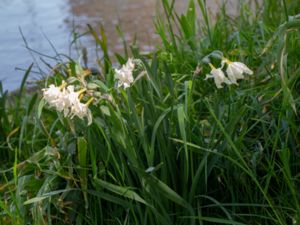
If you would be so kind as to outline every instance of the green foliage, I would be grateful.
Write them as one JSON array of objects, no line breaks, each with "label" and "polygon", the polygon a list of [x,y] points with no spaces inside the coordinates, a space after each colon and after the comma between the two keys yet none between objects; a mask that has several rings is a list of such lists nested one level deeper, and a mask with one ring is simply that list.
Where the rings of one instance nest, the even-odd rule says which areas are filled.
[{"label": "green foliage", "polygon": [[[129,89],[115,88],[114,72],[107,48],[107,38],[102,27],[99,34],[89,25],[89,31],[103,51],[103,58],[98,60],[102,75],[87,74],[88,89],[107,97],[90,106],[93,116],[93,123],[89,127],[83,120],[66,118],[47,106],[38,94],[25,94],[24,85],[31,66],[26,74],[19,93],[12,96],[0,89],[0,224],[158,224],[277,224],[299,224],[300,208],[299,175],[300,123],[299,118],[300,100],[299,89],[300,85],[299,38],[300,16],[295,14],[299,5],[297,0],[282,0],[280,8],[277,1],[266,1],[253,12],[242,0],[239,18],[232,18],[227,15],[225,5],[214,21],[209,14],[204,0],[189,1],[187,12],[179,16],[174,10],[174,1],[161,0],[165,15],[156,17],[155,26],[163,44],[148,56],[142,55],[136,46],[131,46],[131,55],[140,61],[134,73],[134,77],[139,77]],[[205,61],[207,56],[215,50],[223,51],[225,57],[246,63],[255,73],[239,82],[239,86],[231,85],[218,90],[212,82],[203,78],[210,71]],[[58,84],[63,80],[76,84],[79,73],[87,73],[77,62],[72,60],[55,68],[48,82]],[[127,59],[117,54],[118,61],[123,64]],[[219,59],[211,59],[214,65],[220,64]],[[124,43],[125,56],[130,53]],[[201,22],[198,21],[198,11],[202,16]]]}]

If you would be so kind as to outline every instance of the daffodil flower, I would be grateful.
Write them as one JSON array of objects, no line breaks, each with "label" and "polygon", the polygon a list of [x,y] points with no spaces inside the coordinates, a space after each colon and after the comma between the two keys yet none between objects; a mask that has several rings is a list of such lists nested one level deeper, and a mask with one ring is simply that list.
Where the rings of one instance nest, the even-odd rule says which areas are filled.
[{"label": "daffodil flower", "polygon": [[89,104],[94,100],[90,99],[87,103],[81,103],[79,97],[82,93],[86,91],[87,90],[83,89],[77,92],[74,91],[74,86],[71,85],[66,88],[65,87],[65,82],[61,87],[57,87],[54,85],[50,85],[49,88],[42,89],[44,98],[48,103],[51,107],[53,107],[59,112],[63,112],[64,117],[69,117],[72,119],[76,116],[82,119],[87,116],[89,126],[92,122],[92,114],[89,108],[88,109]]},{"label": "daffodil flower", "polygon": [[123,86],[124,88],[125,89],[129,87],[134,81],[134,79],[132,73],[134,69],[135,65],[133,62],[134,61],[130,58],[129,58],[126,64],[121,67],[121,69],[115,69],[115,77],[118,81],[118,87],[119,87]]},{"label": "daffodil flower", "polygon": [[222,68],[216,68],[211,64],[209,63],[210,68],[211,66],[211,70],[210,74],[207,74],[205,78],[205,80],[210,79],[208,78],[213,78],[215,83],[218,89],[219,88],[223,88],[222,83],[225,83],[229,85],[231,84],[230,80],[226,77],[222,70]]},{"label": "daffodil flower", "polygon": [[75,116],[80,117],[78,118],[82,119],[86,116],[88,120],[88,124],[89,126],[92,122],[92,116],[91,112],[88,107],[88,105],[93,101],[89,101],[89,102],[85,104],[80,102],[79,95],[86,91],[83,89],[77,92],[74,91],[74,86],[69,85],[67,88],[68,93],[65,99],[66,103],[65,106],[67,107],[64,112],[64,117],[68,116],[72,119]]},{"label": "daffodil flower", "polygon": [[47,88],[42,89],[43,93],[43,97],[48,104],[52,107],[56,108],[57,111],[62,111],[65,107],[64,98],[66,95],[66,89],[65,91],[66,82],[63,81],[61,85],[58,87],[52,84]]},{"label": "daffodil flower", "polygon": [[252,75],[253,73],[253,71],[248,68],[244,63],[238,62],[232,62],[229,60],[225,58],[223,58],[222,61],[222,68],[226,62],[227,66],[226,72],[231,83],[237,84],[238,86],[237,80],[242,79],[244,79],[244,74]]},{"label": "daffodil flower", "polygon": [[78,101],[78,102],[71,107],[70,116],[70,117],[72,120],[74,116],[76,116],[81,119],[84,119],[82,118],[87,117],[88,121],[88,125],[90,125],[92,122],[92,115],[90,109],[88,108],[88,104],[85,104]]},{"label": "daffodil flower", "polygon": [[55,86],[55,85],[52,84],[48,87],[50,88],[46,88],[42,89],[43,93],[43,97],[50,105],[54,103],[53,102],[60,98],[61,94],[61,92],[60,88]]}]

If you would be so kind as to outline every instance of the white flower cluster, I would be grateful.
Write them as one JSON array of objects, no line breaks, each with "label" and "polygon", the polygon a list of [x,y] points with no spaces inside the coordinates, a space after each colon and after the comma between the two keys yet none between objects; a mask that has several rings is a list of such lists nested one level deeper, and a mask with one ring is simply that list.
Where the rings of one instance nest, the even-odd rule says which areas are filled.
[{"label": "white flower cluster", "polygon": [[118,81],[118,87],[119,87],[123,86],[124,88],[125,89],[129,87],[134,81],[134,79],[132,73],[134,69],[135,65],[132,59],[130,58],[129,58],[126,64],[121,67],[121,69],[115,69],[115,77]]},{"label": "white flower cluster", "polygon": [[[213,78],[217,88],[223,88],[222,84],[224,83],[229,85],[234,84],[238,85],[237,80],[241,79],[245,79],[244,74],[252,75],[253,71],[248,68],[244,63],[238,62],[232,62],[229,60],[225,58],[223,58],[221,64],[221,68],[216,68],[211,64],[209,63],[210,66],[212,70],[211,70],[210,74],[206,75],[205,80],[209,78]],[[227,64],[226,74],[229,76],[227,78],[222,70],[225,64]]]},{"label": "white flower cluster", "polygon": [[43,97],[48,104],[52,107],[53,107],[58,111],[63,113],[65,117],[70,117],[71,119],[75,116],[80,117],[78,118],[82,119],[87,116],[88,124],[89,126],[92,122],[92,115],[90,110],[88,107],[88,103],[85,104],[80,102],[79,96],[81,93],[81,91],[77,92],[74,91],[74,86],[70,85],[65,88],[66,84],[64,81],[60,88],[55,86],[56,85],[51,84],[48,88],[42,89],[43,93]]}]

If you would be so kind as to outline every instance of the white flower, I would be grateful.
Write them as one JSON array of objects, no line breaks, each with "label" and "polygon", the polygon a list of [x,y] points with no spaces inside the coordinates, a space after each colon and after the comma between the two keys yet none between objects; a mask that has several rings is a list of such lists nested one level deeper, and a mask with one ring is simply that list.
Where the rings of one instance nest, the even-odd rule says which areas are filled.
[{"label": "white flower", "polygon": [[80,93],[79,92],[75,92],[74,90],[74,86],[71,85],[67,87],[66,96],[65,94],[64,99],[66,107],[70,107],[75,104],[79,104],[77,103],[80,102],[79,97]]},{"label": "white flower", "polygon": [[247,74],[252,75],[253,73],[253,71],[248,68],[244,63],[238,62],[232,62],[229,60],[225,58],[222,61],[222,68],[226,62],[227,66],[226,72],[228,76],[228,77],[232,83],[237,84],[237,80],[240,79],[244,79],[244,75],[242,74]]},{"label": "white flower", "polygon": [[79,94],[78,92],[74,92],[74,86],[70,85],[65,89],[63,89],[60,100],[56,102],[56,108],[59,112],[63,111],[64,116],[66,117],[68,116],[70,112],[70,108],[75,104],[78,104],[79,100]]},{"label": "white flower", "polygon": [[[49,88],[42,89],[44,98],[48,103],[50,106],[55,108],[58,112],[62,112],[63,110],[64,117],[70,117],[71,119],[75,116],[80,117],[78,118],[82,119],[87,116],[89,126],[92,122],[92,116],[91,112],[88,107],[89,103],[85,104],[81,103],[79,97],[81,93],[85,91],[85,89],[81,90],[82,91],[76,92],[74,90],[74,86],[71,85],[66,88],[62,87],[57,87],[54,85],[50,85]],[[61,86],[64,86],[64,82],[63,85]]]},{"label": "white flower", "polygon": [[123,84],[124,89],[129,88],[132,82],[133,84],[134,79],[132,73],[134,69],[135,64],[134,64],[132,59],[130,58],[129,58],[126,64],[122,66],[122,68],[118,70],[119,69],[115,69],[115,77],[118,81],[118,87],[121,87]]},{"label": "white flower", "polygon": [[86,116],[88,120],[88,124],[89,126],[92,122],[92,115],[90,110],[89,109],[87,104],[85,104],[81,103],[79,97],[81,92],[85,90],[83,89],[82,91],[76,92],[74,90],[74,86],[71,85],[67,87],[67,94],[65,98],[65,105],[66,107],[64,111],[64,115],[65,117],[68,116],[72,119],[75,116],[80,117],[78,118],[82,119]]},{"label": "white flower", "polygon": [[43,93],[43,97],[45,100],[46,101],[52,106],[53,106],[53,103],[59,99],[60,99],[61,93],[61,92],[60,88],[55,86],[55,85],[52,84],[48,87],[50,88],[46,88],[42,89]]},{"label": "white flower", "polygon": [[222,68],[215,68],[213,65],[209,64],[210,65],[212,69],[210,73],[206,75],[205,80],[207,80],[209,78],[214,78],[214,81],[218,89],[219,88],[223,88],[222,83],[225,83],[229,85],[232,83],[227,79],[229,78],[225,77],[224,72],[223,74]]},{"label": "white flower", "polygon": [[65,87],[66,83],[63,81],[61,86],[59,87],[54,86],[56,85],[51,84],[49,87],[49,88],[42,89],[44,98],[48,103],[51,106],[49,107],[54,107],[57,111],[62,112],[60,111],[65,111],[69,106],[67,99],[68,95],[68,90],[65,89]]},{"label": "white flower", "polygon": [[71,120],[74,116],[80,117],[78,118],[83,119],[85,117],[87,117],[88,121],[88,125],[90,125],[92,122],[92,115],[90,109],[89,109],[87,104],[84,104],[78,101],[78,102],[71,106],[70,116]]}]

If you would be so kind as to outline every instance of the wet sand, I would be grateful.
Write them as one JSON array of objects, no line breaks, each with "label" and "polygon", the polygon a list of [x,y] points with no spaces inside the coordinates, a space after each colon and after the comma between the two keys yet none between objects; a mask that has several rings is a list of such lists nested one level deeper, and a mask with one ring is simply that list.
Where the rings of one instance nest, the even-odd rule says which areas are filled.
[{"label": "wet sand", "polygon": [[[120,24],[121,27],[125,35],[125,39],[131,44],[136,39],[139,46],[142,51],[146,52],[152,49],[158,42],[158,38],[154,28],[154,21],[157,10],[158,11],[162,12],[161,0],[151,0],[68,0],[69,2],[71,12],[70,14],[74,15],[74,22],[69,17],[66,21],[70,26],[77,23],[76,29],[82,32],[86,29],[86,24],[90,24],[96,29],[103,26],[108,37],[109,50],[110,48],[111,52],[122,52],[123,48],[122,41],[116,31],[116,25]],[[213,19],[220,10],[223,1],[219,0],[210,0],[206,2],[208,10]],[[229,15],[233,16],[237,14],[239,6],[236,0],[228,0],[226,8]],[[188,0],[177,0],[175,3],[175,9],[179,14],[187,10]],[[85,47],[89,47],[90,40],[87,38],[83,44]],[[199,7],[196,3],[198,9]],[[201,21],[201,16],[199,18]]]},{"label": "wet sand", "polygon": [[[30,52],[26,49],[19,30],[21,28],[26,39],[28,46],[39,53],[53,57],[57,53],[69,55],[75,59],[79,57],[82,47],[88,48],[89,66],[96,66],[96,54],[101,55],[100,49],[95,49],[95,44],[91,36],[83,36],[78,43],[78,48],[73,46],[69,48],[72,38],[72,33],[74,30],[80,34],[84,33],[87,29],[86,24],[90,24],[97,30],[101,24],[104,28],[108,39],[109,48],[112,56],[114,52],[123,53],[123,47],[122,42],[116,30],[116,25],[120,24],[128,43],[132,43],[135,38],[140,49],[145,52],[150,51],[155,45],[159,44],[158,36],[156,36],[153,22],[157,11],[162,11],[161,0],[53,0],[49,1],[33,0],[2,0],[0,3],[0,21],[2,21],[0,28],[0,80],[4,80],[4,89],[12,90],[18,88],[24,75],[24,71],[15,70],[16,67],[26,69],[33,61],[35,62],[34,71],[38,72],[37,75],[31,74],[30,79],[34,77],[39,78],[41,73],[45,75],[48,74],[47,67],[40,59],[40,55]],[[227,2],[227,10],[230,15],[236,15],[239,7],[237,0],[207,0],[207,7],[212,17],[215,17],[223,1]],[[190,0],[176,0],[175,5],[176,11],[180,13],[186,11],[187,4]],[[49,58],[43,58],[52,65],[58,62]],[[248,0],[253,3],[257,0]],[[54,46],[55,50],[51,47]]]}]

